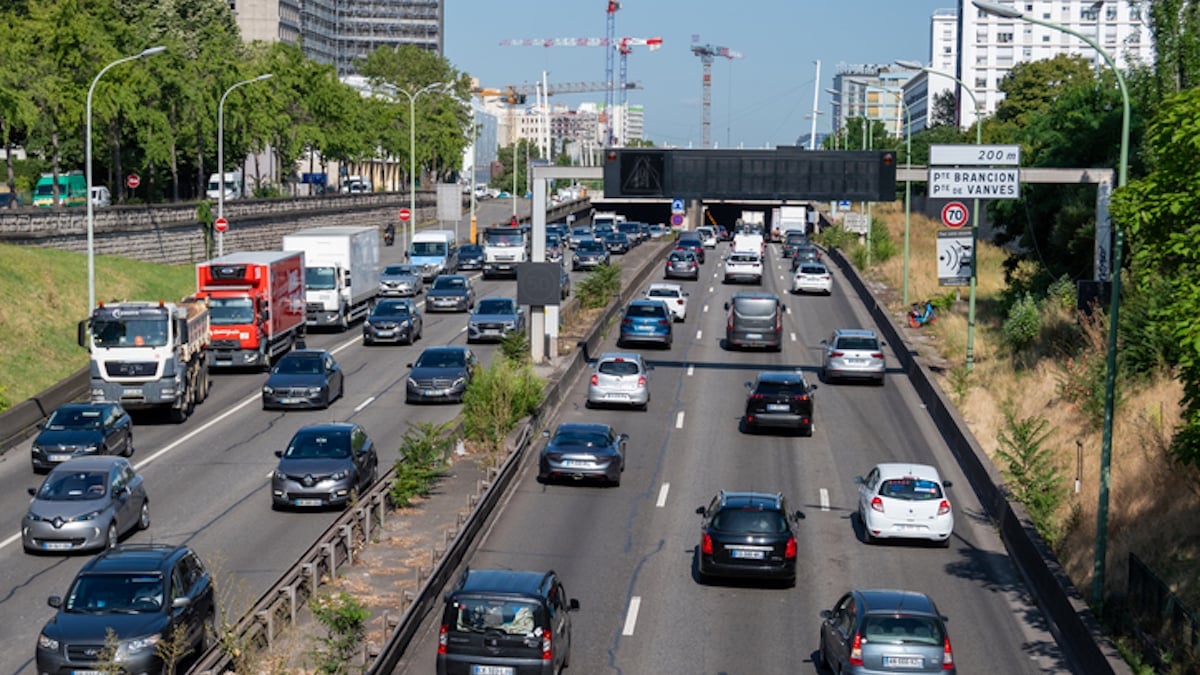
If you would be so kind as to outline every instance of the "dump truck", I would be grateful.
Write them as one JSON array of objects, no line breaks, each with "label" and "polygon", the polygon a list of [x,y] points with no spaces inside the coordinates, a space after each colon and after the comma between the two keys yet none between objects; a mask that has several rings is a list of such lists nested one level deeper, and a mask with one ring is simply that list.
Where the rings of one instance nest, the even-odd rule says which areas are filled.
[{"label": "dump truck", "polygon": [[267,371],[275,357],[290,350],[305,333],[306,315],[304,276],[304,254],[300,252],[264,251],[233,253],[197,264],[197,297],[205,299],[209,304],[212,339],[209,349],[209,368],[254,368]]},{"label": "dump truck", "polygon": [[116,401],[129,410],[150,409],[165,409],[173,421],[182,423],[207,396],[209,387],[207,351],[211,341],[209,308],[203,300],[187,298],[179,302],[127,302],[99,303],[89,318],[79,323],[77,333],[78,343],[90,351],[90,395],[93,401]]}]

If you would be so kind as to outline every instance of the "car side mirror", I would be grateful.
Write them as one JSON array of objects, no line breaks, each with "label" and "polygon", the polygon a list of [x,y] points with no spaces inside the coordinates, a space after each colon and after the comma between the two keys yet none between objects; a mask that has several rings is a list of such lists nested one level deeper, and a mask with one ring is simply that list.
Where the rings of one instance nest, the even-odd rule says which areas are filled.
[{"label": "car side mirror", "polygon": [[28,493],[32,496],[36,496],[37,492],[37,488],[36,488],[31,487],[27,489]]},{"label": "car side mirror", "polygon": [[943,485],[944,488],[951,488],[953,484],[951,481],[943,481],[942,485]]},{"label": "car side mirror", "polygon": [[283,450],[276,450],[275,452],[274,450],[274,455],[278,458],[282,458],[283,454]]},{"label": "car side mirror", "polygon": [[808,389],[810,392],[813,391],[817,390],[819,388],[817,384],[815,383],[811,383],[813,384],[810,384]]},{"label": "car side mirror", "polygon": [[550,436],[550,430],[545,428],[542,432],[542,437],[545,438],[549,438]]},{"label": "car side mirror", "polygon": [[832,615],[832,614],[830,610],[822,610],[819,612],[819,616],[824,619],[829,619]]},{"label": "car side mirror", "polygon": [[702,506],[696,508],[695,513],[696,513],[700,515],[704,515],[706,511],[706,507]]},{"label": "car side mirror", "polygon": [[61,596],[55,595],[50,595],[47,600],[47,604],[51,607],[55,608],[59,608],[62,604],[62,600]]},{"label": "car side mirror", "polygon": [[413,363],[408,363],[407,362],[406,367],[411,369],[413,367]]},{"label": "car side mirror", "polygon": [[45,429],[45,422],[39,422],[36,424],[36,428],[40,431]]},{"label": "car side mirror", "polygon": [[795,519],[802,520],[806,518],[806,516],[802,511],[798,510],[797,510],[794,515]]},{"label": "car side mirror", "polygon": [[852,479],[854,484],[858,484],[860,485],[865,483],[864,479],[860,476],[856,476]]},{"label": "car side mirror", "polygon": [[573,598],[569,600],[568,607],[568,611],[577,611],[581,608],[578,599]]},{"label": "car side mirror", "polygon": [[172,600],[171,605],[173,609],[180,609],[188,607],[191,603],[191,599],[187,597],[177,597]]},{"label": "car side mirror", "polygon": [[729,310],[730,306],[731,305],[727,302],[725,303],[724,304],[724,308],[725,310]]},{"label": "car side mirror", "polygon": [[625,433],[623,433],[618,436],[618,440],[622,442],[625,442],[629,440],[629,435]]},{"label": "car side mirror", "polygon": [[785,305],[781,305],[781,311],[784,313],[788,313],[788,307]]}]

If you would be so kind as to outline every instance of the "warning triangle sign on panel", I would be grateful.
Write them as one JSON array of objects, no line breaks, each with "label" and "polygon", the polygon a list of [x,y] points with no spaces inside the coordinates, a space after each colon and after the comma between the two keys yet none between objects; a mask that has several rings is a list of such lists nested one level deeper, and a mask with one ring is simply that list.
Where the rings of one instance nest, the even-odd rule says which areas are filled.
[{"label": "warning triangle sign on panel", "polygon": [[632,167],[625,176],[622,186],[622,192],[626,194],[663,194],[663,179],[661,171],[648,156],[639,156],[634,159]]}]

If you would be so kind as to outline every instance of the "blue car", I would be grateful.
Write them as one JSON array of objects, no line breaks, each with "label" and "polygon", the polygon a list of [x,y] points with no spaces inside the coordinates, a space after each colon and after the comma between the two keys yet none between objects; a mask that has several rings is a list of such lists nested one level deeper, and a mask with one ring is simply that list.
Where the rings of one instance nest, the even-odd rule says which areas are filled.
[{"label": "blue car", "polygon": [[669,349],[673,342],[673,320],[670,311],[665,303],[660,300],[638,299],[631,302],[627,307],[621,322],[617,346],[622,347],[632,343],[653,343]]}]

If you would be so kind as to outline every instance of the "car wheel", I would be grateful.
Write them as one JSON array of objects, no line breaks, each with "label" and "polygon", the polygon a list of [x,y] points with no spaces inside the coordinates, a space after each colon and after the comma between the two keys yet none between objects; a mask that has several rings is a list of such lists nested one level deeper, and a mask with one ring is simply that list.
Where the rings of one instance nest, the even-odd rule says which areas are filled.
[{"label": "car wheel", "polygon": [[869,530],[867,522],[860,507],[858,514],[859,522],[863,529],[863,541],[867,544],[874,544],[876,540]]},{"label": "car wheel", "polygon": [[106,539],[103,547],[106,549],[112,549],[118,544],[119,538],[119,532],[115,520],[109,522],[106,534]]},{"label": "car wheel", "polygon": [[648,405],[649,401],[646,402],[638,405],[637,407],[639,411],[646,412],[648,409]]},{"label": "car wheel", "polygon": [[943,548],[949,548],[951,543],[951,537],[948,536],[946,539],[937,542],[938,547]]},{"label": "car wheel", "polygon": [[134,451],[132,431],[127,437],[123,451],[121,456],[127,457],[131,457]]},{"label": "car wheel", "polygon": [[149,508],[149,504],[148,500],[144,500],[141,507],[137,527],[141,530],[145,530],[149,528],[151,522]]},{"label": "car wheel", "polygon": [[817,658],[818,662],[818,667],[823,670],[832,671],[832,667],[829,662],[826,653],[826,639],[823,629],[820,633],[818,652]]},{"label": "car wheel", "polygon": [[215,615],[211,610],[206,615],[203,622],[202,631],[199,640],[199,648],[198,653],[202,655],[216,644],[217,634]]},{"label": "car wheel", "polygon": [[801,432],[803,436],[807,437],[811,437],[813,435],[815,424],[811,424],[802,428]]}]

